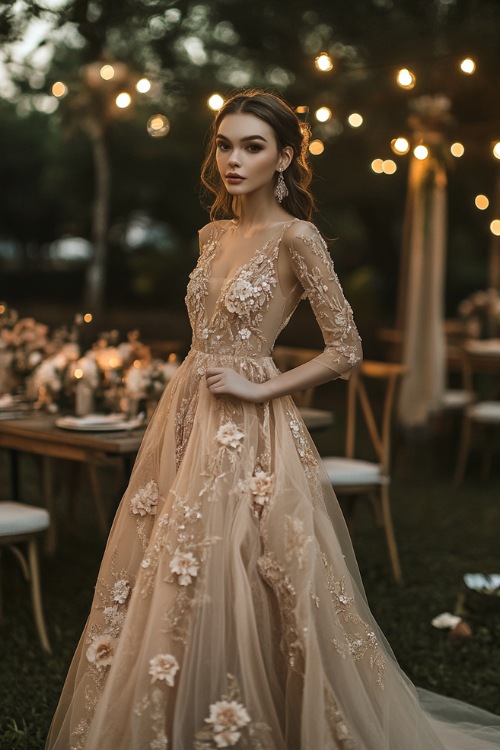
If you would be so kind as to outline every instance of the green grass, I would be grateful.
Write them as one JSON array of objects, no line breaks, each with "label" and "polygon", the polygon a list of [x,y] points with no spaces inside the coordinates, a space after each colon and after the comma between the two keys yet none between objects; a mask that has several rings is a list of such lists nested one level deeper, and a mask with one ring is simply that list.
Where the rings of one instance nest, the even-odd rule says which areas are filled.
[{"label": "green grass", "polygon": [[[436,614],[453,610],[464,572],[500,572],[500,477],[497,469],[487,482],[479,483],[478,457],[473,457],[464,486],[457,491],[450,485],[457,432],[449,428],[420,445],[400,441],[395,454],[392,498],[396,530],[405,578],[405,587],[398,587],[392,580],[382,531],[375,528],[368,504],[360,503],[354,542],[370,604],[402,667],[416,684],[475,704],[500,714],[499,668],[500,660],[500,601],[497,609],[478,606],[467,615],[474,637],[451,643],[446,632],[434,629],[429,623]],[[45,609],[53,653],[47,657],[39,648],[24,580],[13,557],[5,549],[2,556],[2,579],[4,618],[0,634],[0,750],[41,750],[71,656],[86,618],[103,546],[92,516],[88,490],[83,487],[80,517],[67,523],[56,558],[41,558]],[[37,466],[27,457],[22,462],[24,500],[39,503]],[[317,442],[323,453],[340,447],[336,429],[318,435]],[[7,488],[6,456],[0,456],[0,486]]]}]

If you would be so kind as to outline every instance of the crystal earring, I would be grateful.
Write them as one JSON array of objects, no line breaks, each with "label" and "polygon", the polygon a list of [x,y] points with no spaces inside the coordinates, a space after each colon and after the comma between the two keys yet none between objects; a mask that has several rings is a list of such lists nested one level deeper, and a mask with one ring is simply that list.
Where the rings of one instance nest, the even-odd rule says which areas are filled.
[{"label": "crystal earring", "polygon": [[280,204],[288,195],[289,191],[284,180],[283,173],[283,168],[278,168],[279,176],[275,187],[274,194]]}]

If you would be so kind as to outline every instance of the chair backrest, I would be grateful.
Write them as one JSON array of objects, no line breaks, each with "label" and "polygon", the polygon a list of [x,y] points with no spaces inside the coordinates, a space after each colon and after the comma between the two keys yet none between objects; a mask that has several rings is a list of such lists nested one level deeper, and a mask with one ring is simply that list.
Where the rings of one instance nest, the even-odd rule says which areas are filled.
[{"label": "chair backrest", "polygon": [[[351,375],[348,386],[347,421],[346,432],[346,457],[355,458],[357,423],[357,407],[359,403],[372,445],[384,474],[389,474],[391,439],[391,427],[396,393],[399,382],[406,369],[404,365],[397,363],[365,360]],[[365,383],[366,379],[373,379],[384,382],[384,395],[381,415],[376,417],[371,400],[368,395]]]},{"label": "chair backrest", "polygon": [[[277,366],[281,372],[285,372],[303,364],[321,354],[321,350],[297,347],[280,346],[276,346],[273,351],[273,358]],[[308,388],[308,389],[296,392],[292,396],[296,404],[302,407],[311,407],[314,393],[314,388]]]}]

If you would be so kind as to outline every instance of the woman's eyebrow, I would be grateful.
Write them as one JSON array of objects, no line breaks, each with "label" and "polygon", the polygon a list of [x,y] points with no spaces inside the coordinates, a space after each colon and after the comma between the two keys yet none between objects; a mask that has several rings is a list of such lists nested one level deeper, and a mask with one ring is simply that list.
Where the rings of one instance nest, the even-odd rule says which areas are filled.
[{"label": "woman's eyebrow", "polygon": [[[241,139],[241,142],[244,142],[254,140],[259,140],[263,141],[267,143],[267,140],[263,137],[259,135],[254,135],[250,136],[247,136]],[[230,142],[230,139],[225,136],[226,135],[221,134],[217,134],[216,139],[219,139]]]}]

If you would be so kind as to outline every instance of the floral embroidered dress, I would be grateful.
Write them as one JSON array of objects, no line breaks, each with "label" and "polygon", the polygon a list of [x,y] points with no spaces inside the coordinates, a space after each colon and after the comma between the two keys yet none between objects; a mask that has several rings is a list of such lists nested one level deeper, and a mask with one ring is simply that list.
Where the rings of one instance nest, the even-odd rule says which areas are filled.
[{"label": "floral embroidered dress", "polygon": [[[193,331],[192,348],[162,398],[147,431],[109,537],[88,621],[72,663],[46,746],[52,750],[206,750],[229,747],[268,750],[466,750],[500,746],[458,735],[452,724],[429,723],[410,684],[397,665],[368,608],[344,521],[314,445],[290,396],[257,405],[209,393],[204,373],[209,366],[231,367],[253,381],[263,382],[279,373],[270,357],[275,340],[304,294],[309,299],[325,339],[325,351],[316,359],[335,376],[345,377],[361,358],[360,340],[323,239],[312,224],[294,219],[236,244],[232,221],[209,223],[200,233],[201,257],[190,278],[186,300]],[[228,273],[221,263],[230,256],[239,265]]]}]

